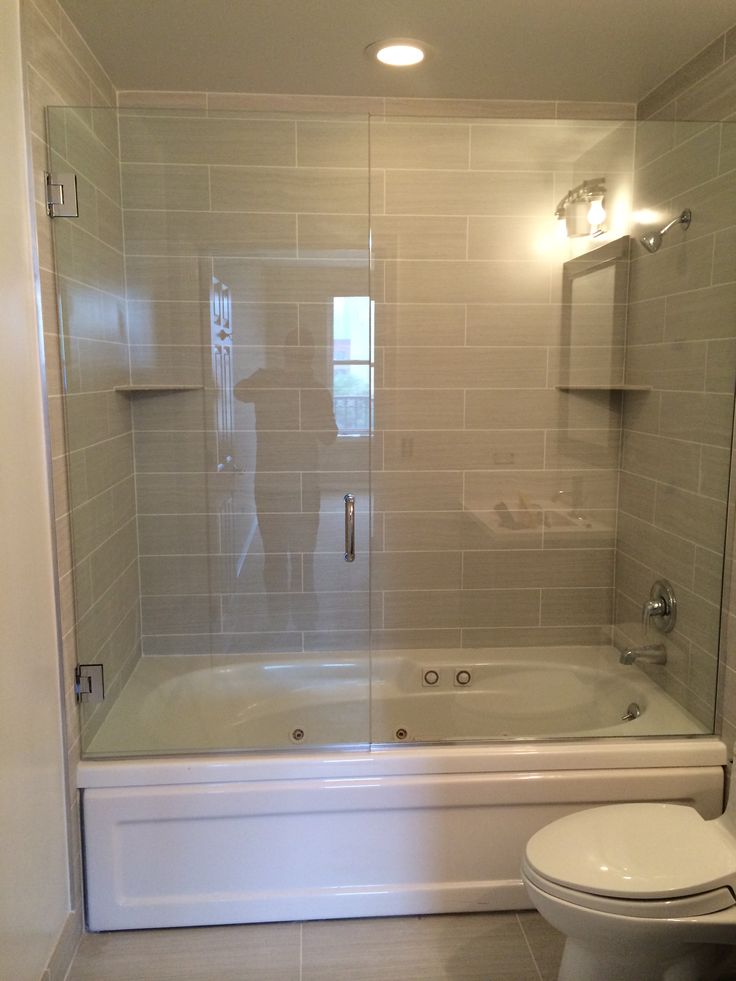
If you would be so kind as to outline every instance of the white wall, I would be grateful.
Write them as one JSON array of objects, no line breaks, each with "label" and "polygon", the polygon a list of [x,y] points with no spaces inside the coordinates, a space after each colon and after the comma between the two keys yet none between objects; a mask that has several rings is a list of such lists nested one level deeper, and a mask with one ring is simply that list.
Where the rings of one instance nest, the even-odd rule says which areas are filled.
[{"label": "white wall", "polygon": [[55,601],[38,330],[37,325],[20,49],[19,0],[3,0],[0,7],[0,143],[4,168],[0,186],[0,508],[0,802],[0,978],[16,981],[38,981],[67,919],[69,908],[68,859],[65,819],[63,757]]}]

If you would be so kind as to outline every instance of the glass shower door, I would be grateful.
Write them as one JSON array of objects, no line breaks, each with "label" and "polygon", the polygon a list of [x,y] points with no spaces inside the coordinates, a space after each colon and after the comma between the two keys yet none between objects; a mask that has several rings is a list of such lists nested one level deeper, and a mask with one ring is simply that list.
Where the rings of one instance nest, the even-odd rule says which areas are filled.
[{"label": "glass shower door", "polygon": [[[53,219],[62,336],[67,458],[79,664],[103,665],[105,698],[83,695],[84,752],[98,756],[367,744],[369,740],[369,560],[373,361],[369,303],[367,120],[199,111],[50,109],[51,169],[76,173],[80,217]],[[350,536],[354,519],[354,561],[345,561]]]}]

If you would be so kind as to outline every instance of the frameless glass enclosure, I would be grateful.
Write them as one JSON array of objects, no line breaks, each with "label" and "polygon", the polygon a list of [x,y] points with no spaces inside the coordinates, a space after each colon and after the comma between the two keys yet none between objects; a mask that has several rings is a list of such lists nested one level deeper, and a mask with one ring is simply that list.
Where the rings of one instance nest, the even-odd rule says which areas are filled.
[{"label": "frameless glass enclosure", "polygon": [[[53,220],[61,316],[79,663],[104,666],[105,699],[83,698],[85,752],[93,756],[449,741],[698,734],[712,732],[736,358],[736,307],[732,237],[736,139],[729,124],[575,120],[323,116],[140,109],[87,110],[49,109],[52,171],[76,173],[80,216]],[[641,624],[644,603],[659,603],[658,581],[671,587],[676,600]],[[657,233],[689,208],[692,219]]]}]

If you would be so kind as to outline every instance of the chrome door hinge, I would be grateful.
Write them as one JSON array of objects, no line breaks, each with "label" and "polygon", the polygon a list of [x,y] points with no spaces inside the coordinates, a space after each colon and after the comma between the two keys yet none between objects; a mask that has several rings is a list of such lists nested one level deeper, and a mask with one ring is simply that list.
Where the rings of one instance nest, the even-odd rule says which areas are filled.
[{"label": "chrome door hinge", "polygon": [[78,664],[75,671],[75,692],[77,701],[89,703],[98,703],[103,701],[105,697],[103,668],[103,664]]},{"label": "chrome door hinge", "polygon": [[64,217],[78,217],[77,177],[73,172],[58,172],[53,174],[46,172],[46,195],[47,213],[51,218]]}]

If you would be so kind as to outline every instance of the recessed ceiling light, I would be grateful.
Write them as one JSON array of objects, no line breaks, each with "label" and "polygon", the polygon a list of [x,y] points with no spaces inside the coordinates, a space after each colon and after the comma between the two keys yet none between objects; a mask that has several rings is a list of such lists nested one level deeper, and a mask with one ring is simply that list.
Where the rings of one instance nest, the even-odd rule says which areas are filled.
[{"label": "recessed ceiling light", "polygon": [[413,39],[397,38],[376,42],[366,47],[366,53],[386,65],[398,67],[406,67],[418,64],[424,60],[427,48],[423,43]]}]

